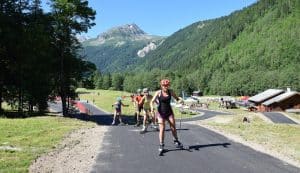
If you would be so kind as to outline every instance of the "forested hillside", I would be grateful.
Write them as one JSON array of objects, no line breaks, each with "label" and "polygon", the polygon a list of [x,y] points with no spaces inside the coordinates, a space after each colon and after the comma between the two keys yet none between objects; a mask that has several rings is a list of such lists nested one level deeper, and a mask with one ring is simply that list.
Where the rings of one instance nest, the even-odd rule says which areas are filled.
[{"label": "forested hillside", "polygon": [[132,70],[129,65],[135,64],[142,57],[139,57],[138,52],[150,43],[158,45],[163,41],[163,37],[157,36],[148,35],[143,31],[135,24],[129,24],[113,28],[104,33],[100,34],[97,38],[90,39],[82,43],[83,47],[82,53],[86,58],[89,61],[93,62],[101,72],[107,73],[108,72],[118,72],[126,70]]},{"label": "forested hillside", "polygon": [[131,90],[133,85],[138,86],[134,82],[139,80],[141,75],[145,76],[143,80],[152,80],[145,77],[152,76],[161,70],[165,72],[160,77],[166,76],[172,79],[173,83],[173,88],[178,91],[182,90],[189,91],[199,89],[208,94],[221,94],[236,95],[253,94],[268,88],[284,88],[288,86],[295,90],[300,90],[300,11],[300,4],[299,0],[261,0],[256,3],[248,7],[224,17],[212,20],[203,21],[195,23],[175,33],[166,39],[155,51],[151,52],[145,57],[146,61],[139,62],[138,71],[147,70],[147,72],[134,73],[129,77],[125,78],[124,82],[129,84],[124,86]]}]

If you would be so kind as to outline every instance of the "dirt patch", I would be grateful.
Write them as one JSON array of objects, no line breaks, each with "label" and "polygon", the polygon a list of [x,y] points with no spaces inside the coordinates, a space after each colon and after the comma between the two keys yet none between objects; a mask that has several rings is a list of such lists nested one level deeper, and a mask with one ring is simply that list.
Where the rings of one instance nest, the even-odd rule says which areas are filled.
[{"label": "dirt patch", "polygon": [[47,173],[51,172],[60,173],[75,173],[90,172],[94,163],[96,159],[97,154],[101,152],[101,145],[103,138],[105,132],[107,131],[108,127],[102,126],[97,126],[90,128],[82,129],[74,131],[68,135],[55,150],[42,156],[35,160],[33,164],[29,167],[29,172],[34,173],[42,173],[40,172]]}]

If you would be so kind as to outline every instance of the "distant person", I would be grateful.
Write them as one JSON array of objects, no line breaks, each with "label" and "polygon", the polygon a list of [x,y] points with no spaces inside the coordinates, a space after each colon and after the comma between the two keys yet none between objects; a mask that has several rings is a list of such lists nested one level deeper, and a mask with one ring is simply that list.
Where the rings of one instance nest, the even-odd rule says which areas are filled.
[{"label": "distant person", "polygon": [[135,101],[136,93],[130,95],[131,99],[131,102],[133,106],[134,110],[134,116],[136,122],[137,119],[137,115],[136,110],[135,106],[136,108],[135,103],[136,105]]},{"label": "distant person", "polygon": [[221,107],[219,108],[224,107],[224,100],[222,96],[219,101],[219,107]]},{"label": "distant person", "polygon": [[123,120],[122,122],[122,118],[121,115],[122,117],[122,112],[121,110],[122,106],[128,107],[130,105],[126,105],[122,103],[122,101],[121,97],[118,97],[116,102],[111,106],[114,107],[115,111],[114,110],[114,115],[112,125],[115,125],[116,123],[116,118],[118,115],[119,119],[120,125],[124,125]]},{"label": "distant person", "polygon": [[136,127],[140,126],[141,123],[140,120],[141,113],[143,109],[143,103],[141,101],[143,96],[142,94],[142,90],[140,89],[137,90],[137,95],[135,97],[135,101],[136,117],[136,125],[135,125]]},{"label": "distant person", "polygon": [[161,90],[157,91],[153,97],[150,104],[152,110],[154,109],[153,105],[158,99],[157,115],[159,126],[159,140],[160,144],[159,147],[159,151],[161,154],[164,150],[164,140],[165,126],[165,122],[168,121],[172,132],[173,137],[173,141],[177,148],[178,147],[182,147],[181,143],[178,139],[174,114],[170,102],[171,104],[171,97],[175,98],[177,102],[179,102],[183,103],[182,99],[176,96],[176,94],[172,91],[174,90],[169,89],[170,85],[170,81],[168,79],[164,79],[160,81]]}]

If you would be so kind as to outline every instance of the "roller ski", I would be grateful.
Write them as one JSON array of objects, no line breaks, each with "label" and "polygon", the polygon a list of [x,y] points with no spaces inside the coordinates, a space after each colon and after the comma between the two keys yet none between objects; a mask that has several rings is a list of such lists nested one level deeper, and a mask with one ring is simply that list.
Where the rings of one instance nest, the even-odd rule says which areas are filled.
[{"label": "roller ski", "polygon": [[173,141],[176,148],[183,150],[189,150],[189,146],[184,146],[180,141],[176,140]]}]

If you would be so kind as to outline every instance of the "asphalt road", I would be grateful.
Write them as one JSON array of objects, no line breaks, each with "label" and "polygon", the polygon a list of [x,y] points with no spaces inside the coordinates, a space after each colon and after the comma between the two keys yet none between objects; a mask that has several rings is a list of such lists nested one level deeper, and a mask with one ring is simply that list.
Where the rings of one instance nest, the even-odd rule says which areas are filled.
[{"label": "asphalt road", "polygon": [[[214,132],[199,126],[182,123],[181,129],[178,129],[178,136],[185,146],[189,146],[191,150],[179,150],[173,145],[171,133],[169,129],[166,130],[165,147],[167,150],[162,157],[158,155],[158,132],[149,128],[149,132],[143,135],[139,134],[140,128],[133,127],[132,125],[120,126],[110,126],[108,131],[105,135],[101,151],[98,155],[95,163],[91,172],[96,173],[156,173],[160,172],[169,173],[187,173],[191,172],[212,173],[299,173],[300,169],[268,155],[256,151],[250,148],[234,142]],[[91,111],[95,113],[90,119],[100,124],[107,125],[111,123],[112,117],[92,106],[90,106]],[[127,122],[133,121],[129,117],[125,117]]]},{"label": "asphalt road", "polygon": [[204,114],[200,116],[196,116],[191,118],[182,119],[182,122],[193,121],[199,120],[203,120],[206,119],[211,118],[218,115],[231,115],[228,113],[215,111],[203,109],[196,109],[196,111],[202,113],[200,114]]},{"label": "asphalt road", "polygon": [[273,122],[276,123],[294,124],[298,124],[297,123],[287,117],[282,114],[278,112],[263,112],[263,114]]},{"label": "asphalt road", "polygon": [[[132,125],[118,126],[110,126],[104,137],[102,148],[97,157],[91,172],[96,173],[156,173],[160,172],[169,173],[187,173],[191,172],[212,173],[299,173],[300,169],[273,157],[256,151],[246,146],[232,141],[221,135],[199,126],[182,123],[181,129],[178,129],[178,135],[183,144],[189,147],[189,150],[181,150],[176,148],[172,142],[172,136],[170,130],[166,129],[165,147],[167,150],[162,157],[158,155],[158,132],[150,128],[146,134],[138,134],[141,128],[137,128]],[[92,105],[84,103],[93,115],[76,115],[75,118],[97,122],[102,125],[109,125],[112,121],[112,115],[98,109]],[[203,110],[204,115],[195,118],[200,119],[207,117],[217,116],[218,112]],[[125,116],[124,117],[126,123],[134,124],[133,116]],[[179,120],[177,120],[177,128],[179,128]]]},{"label": "asphalt road", "polygon": [[158,156],[158,132],[151,131],[143,135],[139,134],[138,129],[131,126],[111,126],[104,138],[101,151],[98,156],[96,163],[93,167],[92,172],[107,173],[141,173],[154,173],[158,172],[171,173],[186,173],[190,172],[213,173],[299,173],[300,169],[287,164],[277,159],[265,154],[256,151],[250,148],[234,142],[224,137],[206,129],[198,126],[183,123],[182,130],[178,130],[181,141],[186,145],[190,147],[190,151],[186,150],[178,150],[173,146],[171,134],[169,130],[166,131],[165,148],[169,150],[162,156]]}]

